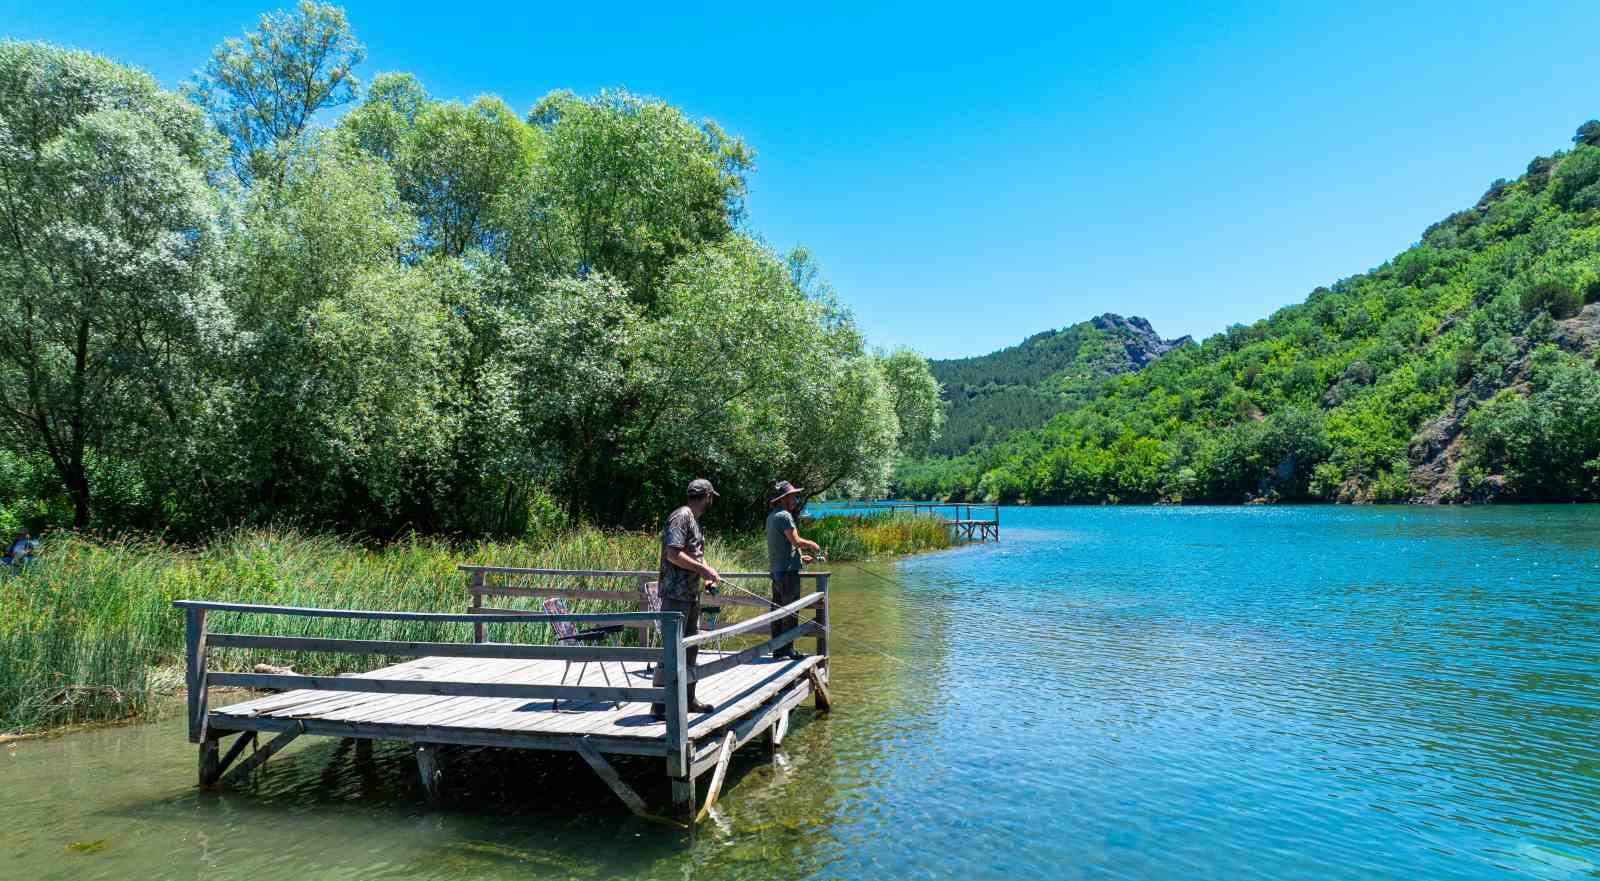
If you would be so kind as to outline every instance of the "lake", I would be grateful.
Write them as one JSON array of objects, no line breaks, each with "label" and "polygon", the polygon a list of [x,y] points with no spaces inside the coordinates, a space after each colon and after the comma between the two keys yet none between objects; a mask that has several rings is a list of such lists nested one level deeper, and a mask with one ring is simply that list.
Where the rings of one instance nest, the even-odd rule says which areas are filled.
[{"label": "lake", "polygon": [[[4,874],[25,879],[191,879],[861,878],[1574,879],[1600,877],[1600,509],[1556,506],[1515,508],[1005,508],[1002,541],[874,566],[834,563],[834,714],[818,720],[800,712],[777,764],[748,749],[692,853],[668,831],[631,817],[571,757],[466,751],[448,757],[448,802],[426,808],[404,750],[379,746],[374,766],[361,767],[336,741],[305,737],[237,791],[197,793],[194,754],[177,720],[0,746]],[[644,787],[662,776],[655,763],[623,766]]]}]

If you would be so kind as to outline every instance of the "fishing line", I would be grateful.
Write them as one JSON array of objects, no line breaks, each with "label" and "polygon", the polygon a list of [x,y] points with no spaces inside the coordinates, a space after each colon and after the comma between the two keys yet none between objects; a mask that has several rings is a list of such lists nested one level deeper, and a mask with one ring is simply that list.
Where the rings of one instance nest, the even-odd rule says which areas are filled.
[{"label": "fishing line", "polygon": [[[821,629],[832,638],[837,638],[845,642],[874,653],[906,666],[912,666],[909,662],[864,642],[837,634],[829,625],[820,625],[813,621],[808,623]],[[776,609],[782,607],[768,598],[755,593],[737,584],[723,579],[717,584],[731,587]]]}]

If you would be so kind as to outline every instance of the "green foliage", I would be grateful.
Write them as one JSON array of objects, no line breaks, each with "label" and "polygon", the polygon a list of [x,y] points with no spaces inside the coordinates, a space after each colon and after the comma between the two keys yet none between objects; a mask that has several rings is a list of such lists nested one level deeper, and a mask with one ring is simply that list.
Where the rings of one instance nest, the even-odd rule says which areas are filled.
[{"label": "green foliage", "polygon": [[160,90],[149,77],[86,54],[9,41],[0,45],[0,199],[0,314],[6,315],[6,332],[0,335],[0,386],[10,390],[0,408],[0,428],[23,455],[47,457],[74,506],[74,523],[87,527],[91,510],[89,459],[95,455],[158,459],[189,429],[199,394],[197,371],[221,352],[232,325],[218,286],[222,243],[218,200],[205,181],[212,145],[201,116],[180,99]]},{"label": "green foliage", "polygon": [[280,11],[261,15],[257,30],[218,44],[204,70],[186,88],[187,95],[210,114],[231,145],[230,161],[241,180],[249,182],[259,178],[280,182],[319,111],[354,101],[359,85],[352,71],[365,57],[365,48],[353,37],[342,8],[302,0],[294,12]]},{"label": "green foliage", "polygon": [[903,456],[923,456],[939,437],[945,418],[945,407],[940,398],[941,388],[931,372],[927,360],[910,349],[901,348],[879,358],[879,365],[886,379],[899,429],[899,454]]},{"label": "green foliage", "polygon": [[923,449],[938,433],[937,388],[914,353],[876,357],[803,249],[783,258],[739,231],[752,152],[709,121],[696,124],[665,102],[620,92],[550,94],[523,120],[492,95],[465,104],[436,100],[409,74],[379,75],[361,103],[329,131],[317,126],[317,113],[359,98],[354,69],[364,55],[339,8],[306,4],[262,17],[259,29],[219,46],[183,101],[142,75],[95,56],[25,43],[0,45],[0,302],[12,331],[0,337],[0,381],[17,393],[0,404],[0,425],[13,441],[0,478],[0,524],[62,524],[198,538],[238,524],[290,523],[387,537],[413,530],[464,535],[547,535],[570,524],[654,525],[695,476],[716,480],[733,523],[759,520],[771,481],[782,476],[817,490],[881,491],[900,449]]},{"label": "green foliage", "polygon": [[[1178,348],[1135,373],[1104,378],[1071,400],[1025,397],[1042,370],[1012,350],[962,362],[934,362],[936,377],[947,363],[971,374],[941,376],[955,403],[946,442],[955,456],[903,462],[894,474],[901,496],[1024,502],[1214,501],[1311,498],[1344,501],[1406,501],[1429,494],[1482,494],[1501,477],[1512,497],[1532,499],[1593,498],[1600,461],[1590,414],[1595,368],[1576,351],[1590,345],[1586,324],[1568,319],[1600,294],[1600,242],[1590,217],[1600,201],[1600,149],[1587,142],[1588,126],[1572,153],[1535,159],[1521,180],[1496,182],[1475,207],[1429,227],[1420,243],[1380,268],[1316,290],[1306,299],[1250,326],[1237,326],[1196,346]],[[987,436],[964,427],[961,394],[1054,416],[1041,427]],[[1469,453],[1452,488],[1450,439],[1466,413]],[[1534,392],[1497,391],[1527,381]],[[1553,345],[1570,347],[1558,359]]]},{"label": "green foliage", "polygon": [[1534,501],[1600,498],[1600,376],[1586,359],[1545,345],[1534,352],[1530,393],[1523,394],[1514,389],[1503,389],[1470,416],[1467,423],[1468,465],[1482,473],[1504,474],[1507,491],[1516,497]]},{"label": "green foliage", "polygon": [[620,280],[640,304],[653,307],[666,272],[680,257],[730,236],[742,212],[746,173],[752,168],[754,155],[739,139],[728,137],[711,121],[697,127],[667,103],[622,92],[604,91],[588,101],[565,91],[542,98],[527,119],[548,137],[548,154],[516,210],[523,222],[513,230],[510,259],[515,266],[578,274],[602,272]]},{"label": "green foliage", "polygon": [[1106,379],[1140,368],[1129,352],[1142,349],[1156,351],[1185,341],[1161,341],[1142,319],[1105,315],[1091,321],[1033,335],[1019,344],[985,356],[929,362],[934,378],[941,384],[949,409],[948,421],[929,451],[940,456],[959,453],[980,445],[998,442],[1017,430],[1040,427],[1054,415],[1094,395]]},{"label": "green foliage", "polygon": [[1555,318],[1567,318],[1575,314],[1584,305],[1581,295],[1570,286],[1559,279],[1546,278],[1533,281],[1522,288],[1519,298],[1522,310],[1529,314],[1544,312]]},{"label": "green foliage", "polygon": [[1593,209],[1600,206],[1600,148],[1581,144],[1556,167],[1550,188],[1550,194],[1553,201],[1564,209],[1576,211]]}]

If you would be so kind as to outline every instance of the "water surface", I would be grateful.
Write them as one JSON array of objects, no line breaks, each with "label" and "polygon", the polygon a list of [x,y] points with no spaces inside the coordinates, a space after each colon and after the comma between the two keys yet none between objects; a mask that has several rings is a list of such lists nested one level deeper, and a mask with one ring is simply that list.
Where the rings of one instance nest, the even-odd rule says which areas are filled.
[{"label": "water surface", "polygon": [[[0,752],[0,793],[8,820],[0,855],[5,877],[92,879],[912,878],[1575,879],[1600,876],[1600,508],[1430,508],[1006,508],[1002,541],[873,567],[834,564],[834,714],[819,720],[802,711],[777,765],[747,748],[696,850],[685,853],[671,833],[631,817],[571,757],[462,750],[448,757],[449,802],[425,808],[404,749],[383,746],[365,767],[335,741],[304,737],[243,788],[215,795],[193,789],[195,756],[177,721],[18,744]],[[667,797],[657,765],[639,761],[624,769],[658,803]]]}]

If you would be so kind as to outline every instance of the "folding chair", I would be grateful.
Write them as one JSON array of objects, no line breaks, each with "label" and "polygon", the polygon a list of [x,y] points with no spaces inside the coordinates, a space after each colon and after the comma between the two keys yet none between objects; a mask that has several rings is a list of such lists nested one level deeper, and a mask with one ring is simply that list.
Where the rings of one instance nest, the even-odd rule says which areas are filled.
[{"label": "folding chair", "polygon": [[[659,591],[659,583],[655,581],[647,581],[642,584],[641,593],[642,593],[641,610],[647,613],[660,613],[662,609],[661,597]],[[649,647],[651,633],[659,634],[660,625],[657,621],[650,630],[641,631],[641,643]],[[654,663],[648,663],[642,672],[637,675],[654,677]]]},{"label": "folding chair", "polygon": [[[551,624],[558,643],[569,643],[592,644],[602,642],[614,635],[620,634],[624,628],[624,624],[607,625],[580,631],[572,621],[558,621]],[[553,615],[566,615],[570,613],[564,600],[560,598],[548,598],[543,603],[544,612]],[[598,661],[599,666],[607,686],[612,686],[603,661]],[[559,684],[565,685],[572,662],[567,661]],[[577,682],[581,683],[589,661],[582,661]],[[559,698],[552,701],[552,709],[559,710]],[[623,667],[624,677],[622,684],[626,685],[626,671]],[[620,701],[613,701],[614,706],[620,706]]]},{"label": "folding chair", "polygon": [[[660,613],[662,605],[658,582],[654,581],[643,582],[641,608],[644,612]],[[706,624],[705,630],[716,630],[717,617],[723,609],[719,606],[702,606],[701,614]],[[648,664],[637,676],[654,676],[654,664]],[[722,637],[718,637],[715,642],[718,651],[722,651]],[[648,633],[659,633],[659,623],[656,623]],[[641,641],[648,642],[648,636],[644,636]]]}]

